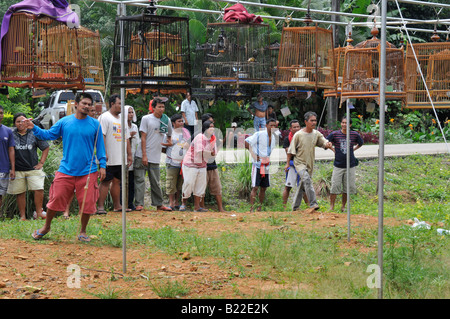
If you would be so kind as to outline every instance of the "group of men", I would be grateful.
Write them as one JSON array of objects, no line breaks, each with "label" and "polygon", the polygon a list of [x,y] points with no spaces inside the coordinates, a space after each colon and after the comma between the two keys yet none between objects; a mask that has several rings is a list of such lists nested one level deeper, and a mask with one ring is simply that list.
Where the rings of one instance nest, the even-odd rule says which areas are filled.
[{"label": "group of men", "polygon": [[[194,199],[194,210],[200,212],[205,211],[204,198],[207,186],[216,200],[219,211],[223,211],[222,200],[222,188],[215,160],[218,150],[218,141],[214,133],[214,119],[211,114],[204,114],[198,124],[198,108],[189,94],[182,105],[181,113],[168,117],[165,113],[165,103],[168,99],[157,96],[151,101],[149,114],[142,117],[139,129],[136,124],[136,113],[133,107],[126,105],[126,126],[122,128],[121,111],[121,101],[119,95],[112,95],[109,100],[109,110],[95,119],[90,111],[94,100],[88,93],[78,93],[75,100],[75,114],[63,118],[48,130],[41,129],[30,119],[23,118],[21,124],[39,139],[45,141],[63,138],[63,157],[50,189],[44,226],[32,233],[33,239],[40,239],[50,231],[52,221],[57,212],[66,211],[75,194],[80,205],[81,225],[78,237],[80,241],[91,241],[85,230],[92,214],[106,214],[104,206],[106,198],[110,191],[115,211],[122,211],[122,204],[127,205],[127,211],[144,209],[145,177],[148,173],[150,184],[151,204],[161,211],[186,210],[186,202],[192,195]],[[319,209],[312,183],[312,175],[314,164],[314,150],[316,146],[332,149],[336,154],[331,201],[332,209],[338,193],[345,193],[345,148],[346,120],[341,120],[342,130],[333,132],[326,138],[316,130],[317,114],[308,111],[305,115],[305,127],[301,129],[299,121],[293,120],[290,124],[290,133],[283,143],[287,156],[286,170],[286,184],[282,199],[285,206],[292,186],[298,186],[292,206],[294,210],[298,208],[303,197],[312,209]],[[261,129],[259,119],[257,132],[245,139],[245,145],[252,157],[252,188],[250,199],[253,212],[258,189],[260,205],[264,201],[265,191],[270,185],[269,180],[270,156],[277,143],[278,135],[273,134],[279,124],[275,118],[264,117],[265,128]],[[121,203],[121,188],[123,153],[123,145],[125,145],[126,162],[129,174],[128,203]],[[160,165],[162,152],[166,154],[166,192],[169,198],[169,206],[163,204],[163,194],[160,185]],[[362,138],[355,132],[351,132],[351,173],[353,183],[349,190],[354,191],[354,169],[356,162],[353,151],[362,145]],[[15,168],[13,160],[7,170],[2,168],[2,174],[9,174],[8,178],[14,179]],[[193,127],[196,123],[201,129],[194,137]],[[9,145],[2,152],[13,151]],[[342,204],[344,208],[346,198],[344,194]]]},{"label": "group of men", "polygon": [[[315,157],[315,147],[319,147],[332,150],[335,154],[330,200],[330,209],[334,209],[337,194],[342,194],[342,210],[346,207],[347,196],[347,129],[348,129],[346,117],[341,118],[341,130],[334,131],[325,138],[322,133],[315,129],[317,124],[317,114],[313,112],[307,112],[304,116],[304,125],[302,129],[298,120],[291,120],[289,130],[289,135],[284,139],[283,144],[287,158],[285,167],[286,177],[285,187],[283,193],[283,203],[286,207],[291,189],[297,185],[297,190],[293,199],[292,210],[297,210],[303,198],[311,210],[316,210],[320,208],[316,198],[316,194],[312,180]],[[266,127],[245,139],[245,147],[250,151],[253,160],[252,169],[252,189],[250,197],[251,209],[253,211],[256,196],[259,188],[259,199],[260,207],[264,200],[266,188],[270,186],[269,175],[270,156],[275,146],[276,119],[268,118],[266,122]],[[353,152],[363,145],[363,140],[357,132],[350,131],[350,161],[349,178],[350,182],[349,189],[351,194],[356,193],[355,174],[357,160]],[[262,120],[258,119],[258,123]]]}]

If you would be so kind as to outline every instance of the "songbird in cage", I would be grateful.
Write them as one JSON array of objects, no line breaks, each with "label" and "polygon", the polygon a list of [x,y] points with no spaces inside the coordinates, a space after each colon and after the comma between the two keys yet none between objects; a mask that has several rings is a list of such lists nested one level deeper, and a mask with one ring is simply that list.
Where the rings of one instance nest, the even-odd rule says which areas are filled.
[{"label": "songbird in cage", "polygon": [[252,58],[251,56],[248,60],[248,62],[254,62],[258,61],[256,59],[258,55],[258,52],[255,48],[252,52]]},{"label": "songbird in cage", "polygon": [[212,75],[211,70],[207,67],[206,66],[206,71],[205,72],[206,76],[210,77]]}]

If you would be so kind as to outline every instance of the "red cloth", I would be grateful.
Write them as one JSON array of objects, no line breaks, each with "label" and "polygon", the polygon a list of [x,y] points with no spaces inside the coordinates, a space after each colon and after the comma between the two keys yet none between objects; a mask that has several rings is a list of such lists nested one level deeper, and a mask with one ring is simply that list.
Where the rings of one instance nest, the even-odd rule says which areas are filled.
[{"label": "red cloth", "polygon": [[291,143],[293,137],[293,133],[291,132],[290,131],[288,138],[289,138],[289,142]]},{"label": "red cloth", "polygon": [[153,100],[154,99],[150,100],[149,105],[149,113],[153,113],[153,111],[152,104]]},{"label": "red cloth", "polygon": [[225,12],[223,20],[226,22],[233,22],[254,23],[262,23],[262,18],[253,14],[248,13],[248,12],[242,4],[238,3],[224,10]]},{"label": "red cloth", "polygon": [[266,167],[268,167],[270,163],[270,158],[268,157],[262,157],[264,158],[260,158],[261,162],[260,171],[261,176],[264,177],[265,177],[266,171]]}]

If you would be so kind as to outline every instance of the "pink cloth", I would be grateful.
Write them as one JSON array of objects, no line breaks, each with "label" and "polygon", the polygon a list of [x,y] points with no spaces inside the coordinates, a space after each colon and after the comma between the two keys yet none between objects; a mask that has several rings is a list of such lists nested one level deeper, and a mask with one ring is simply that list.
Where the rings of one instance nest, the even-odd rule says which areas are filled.
[{"label": "pink cloth", "polygon": [[238,3],[224,10],[225,12],[223,20],[226,22],[233,22],[254,23],[262,23],[262,18],[253,14],[248,13],[248,12],[242,4]]},{"label": "pink cloth", "polygon": [[216,151],[215,137],[214,135],[209,139],[203,134],[198,134],[194,139],[191,144],[184,157],[182,162],[185,166],[190,167],[202,168],[207,166],[208,159],[203,157],[203,151]]}]

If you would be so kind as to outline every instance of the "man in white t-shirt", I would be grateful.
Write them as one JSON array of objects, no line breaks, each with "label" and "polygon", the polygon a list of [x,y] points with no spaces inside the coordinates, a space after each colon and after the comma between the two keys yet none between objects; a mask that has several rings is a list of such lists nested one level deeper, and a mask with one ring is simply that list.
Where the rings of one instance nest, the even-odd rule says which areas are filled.
[{"label": "man in white t-shirt", "polygon": [[[160,184],[160,166],[162,147],[171,145],[172,125],[170,120],[166,114],[164,114],[167,98],[155,97],[152,103],[153,113],[142,117],[139,131],[141,134],[141,146],[136,151],[134,167],[135,173],[135,194],[136,210],[142,210],[144,205],[145,185],[145,173],[148,172],[150,184],[152,206],[156,206],[157,210],[168,211],[172,209],[163,205],[163,196]],[[167,137],[167,143],[163,143],[165,134]]]},{"label": "man in white t-shirt", "polygon": [[[109,101],[110,107],[109,111],[103,113],[98,119],[101,125],[105,144],[107,163],[105,179],[100,183],[99,192],[98,207],[97,214],[106,214],[104,207],[105,201],[108,194],[109,188],[111,185],[111,190],[110,191],[113,202],[113,207],[114,211],[118,212],[122,211],[120,200],[120,190],[122,162],[122,141],[121,112],[121,100],[119,96],[115,94],[110,97]],[[132,163],[132,156],[129,132],[125,127],[124,135],[127,141],[126,144],[127,164],[129,167]]]},{"label": "man in white t-shirt", "polygon": [[198,112],[199,110],[197,105],[195,101],[193,101],[190,92],[186,92],[186,99],[182,102],[180,111],[183,117],[185,124],[185,126],[189,131],[191,135],[191,139],[193,139],[194,135],[194,129],[198,119]]}]

